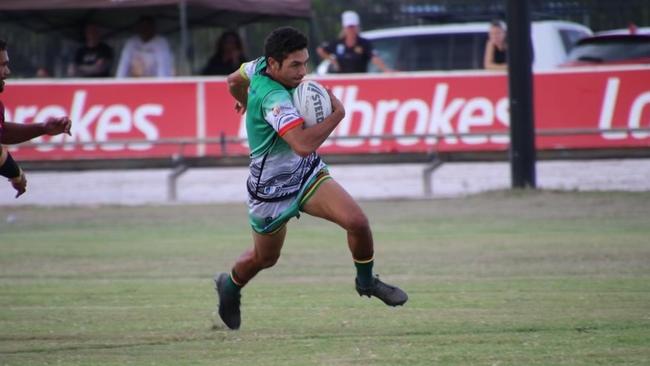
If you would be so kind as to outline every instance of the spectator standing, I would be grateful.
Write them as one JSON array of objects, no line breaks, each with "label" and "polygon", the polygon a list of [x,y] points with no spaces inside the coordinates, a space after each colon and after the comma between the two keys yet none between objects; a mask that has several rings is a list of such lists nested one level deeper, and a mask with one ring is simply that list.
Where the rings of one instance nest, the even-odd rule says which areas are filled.
[{"label": "spectator standing", "polygon": [[122,51],[117,70],[116,76],[120,78],[127,77],[170,77],[174,75],[173,66],[173,56],[170,49],[168,41],[163,37],[156,34],[155,21],[153,17],[145,16],[139,19],[136,28],[137,35],[130,38],[126,42]]},{"label": "spectator standing", "polygon": [[391,71],[385,64],[381,58],[375,53],[371,42],[359,35],[360,29],[360,19],[358,14],[353,11],[346,11],[342,13],[342,37],[337,40],[330,42],[326,42],[317,48],[317,52],[321,58],[330,60],[336,73],[365,73],[368,69],[368,63],[371,62],[375,65],[383,72],[387,72]]},{"label": "spectator standing", "polygon": [[215,52],[211,57],[205,66],[202,71],[202,75],[228,75],[237,70],[246,60],[244,52],[242,40],[236,32],[232,31],[225,31],[215,44]]},{"label": "spectator standing", "polygon": [[484,53],[484,68],[490,70],[506,70],[507,66],[507,55],[506,32],[504,23],[499,20],[493,20],[490,25],[488,37]]},{"label": "spectator standing", "polygon": [[95,24],[87,24],[84,29],[85,44],[79,48],[76,52],[73,63],[68,71],[69,76],[78,77],[106,77],[110,76],[113,62],[113,52],[112,48],[100,40],[99,30]]}]

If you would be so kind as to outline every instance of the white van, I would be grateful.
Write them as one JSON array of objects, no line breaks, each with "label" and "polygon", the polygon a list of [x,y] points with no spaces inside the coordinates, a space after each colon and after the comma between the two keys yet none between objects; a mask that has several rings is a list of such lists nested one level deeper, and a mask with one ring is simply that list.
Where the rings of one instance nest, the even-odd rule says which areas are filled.
[{"label": "white van", "polygon": [[[400,71],[453,70],[482,69],[484,52],[490,22],[467,23],[403,27],[380,29],[362,32],[362,37],[369,39],[378,54],[390,68]],[[541,70],[554,68],[565,61],[569,50],[581,38],[592,35],[592,31],[588,27],[575,23],[563,21],[534,21],[531,28],[534,56],[534,69]],[[325,60],[316,69],[317,74],[329,74],[329,61]],[[369,72],[379,72],[372,62],[369,66]]]}]

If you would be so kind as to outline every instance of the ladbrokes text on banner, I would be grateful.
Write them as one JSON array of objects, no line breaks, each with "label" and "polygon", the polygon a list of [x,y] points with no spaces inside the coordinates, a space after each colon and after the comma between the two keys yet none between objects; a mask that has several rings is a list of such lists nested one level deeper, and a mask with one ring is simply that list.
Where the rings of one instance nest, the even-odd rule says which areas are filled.
[{"label": "ladbrokes text on banner", "polygon": [[[158,144],[162,140],[173,138],[195,138],[197,129],[196,122],[196,85],[192,83],[119,83],[115,82],[88,83],[24,84],[8,82],[1,97],[6,107],[6,120],[26,124],[45,121],[49,117],[69,116],[73,122],[72,135],[44,136],[31,140],[39,145],[14,147],[15,155],[23,159],[35,159],[40,160],[59,159],[109,158],[162,157],[178,153],[179,146]],[[120,143],[125,140],[139,142],[133,143]],[[187,151],[193,154],[192,147]]]},{"label": "ladbrokes text on banner", "polygon": [[[14,152],[19,159],[47,160],[52,159],[162,157],[180,153],[187,156],[247,155],[246,142],[222,143],[229,140],[246,139],[245,117],[236,113],[224,78],[197,78],[165,82],[156,81],[126,82],[115,81],[35,83],[8,80],[4,93],[0,96],[5,104],[7,121],[31,123],[53,116],[69,115],[74,123],[72,136],[40,137],[38,147],[20,147]],[[507,150],[509,145],[508,129],[510,118],[506,75],[480,72],[457,73],[403,74],[316,79],[332,90],[346,107],[346,117],[318,151],[325,153],[336,153],[493,151]],[[574,70],[537,74],[534,79],[535,125],[538,132],[567,130],[566,136],[537,135],[536,144],[538,149],[650,148],[650,133],[646,131],[606,131],[615,128],[650,128],[650,68],[640,66],[636,68]],[[576,130],[591,132],[577,135]]]}]

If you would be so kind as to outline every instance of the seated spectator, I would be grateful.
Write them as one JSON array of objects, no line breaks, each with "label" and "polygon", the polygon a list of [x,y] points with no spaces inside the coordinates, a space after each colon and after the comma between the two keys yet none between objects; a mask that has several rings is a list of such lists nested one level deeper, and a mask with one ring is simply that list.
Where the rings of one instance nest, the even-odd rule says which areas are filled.
[{"label": "seated spectator", "polygon": [[79,48],[76,52],[73,63],[68,71],[69,76],[76,77],[106,77],[110,76],[113,60],[113,49],[100,40],[98,28],[95,24],[87,24],[84,29],[85,44]]},{"label": "seated spectator", "polygon": [[122,51],[117,70],[116,76],[120,78],[125,77],[170,77],[174,75],[173,66],[173,58],[168,41],[163,37],[156,34],[155,21],[153,17],[145,16],[140,18],[136,26],[137,35],[132,37],[127,40]]},{"label": "seated spectator", "polygon": [[228,75],[239,68],[246,60],[241,39],[237,33],[232,31],[225,31],[215,44],[215,52],[211,57],[205,66],[202,71],[202,75]]},{"label": "seated spectator", "polygon": [[501,20],[496,20],[491,22],[487,41],[484,53],[484,68],[490,70],[507,70],[507,50],[505,24]]}]

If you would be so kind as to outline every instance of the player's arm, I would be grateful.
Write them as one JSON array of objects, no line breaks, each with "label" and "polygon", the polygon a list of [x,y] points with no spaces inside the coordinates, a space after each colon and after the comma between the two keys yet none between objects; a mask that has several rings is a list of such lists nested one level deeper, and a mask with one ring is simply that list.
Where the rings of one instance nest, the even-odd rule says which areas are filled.
[{"label": "player's arm", "polygon": [[306,129],[303,124],[293,127],[280,135],[291,147],[298,155],[305,157],[315,151],[327,138],[345,116],[345,110],[341,101],[337,98],[328,90],[332,106],[332,113],[321,122]]},{"label": "player's arm", "polygon": [[248,89],[250,82],[249,78],[243,70],[244,65],[243,63],[241,68],[228,75],[227,80],[229,91],[230,93],[237,101],[235,108],[238,112],[243,113],[246,109],[247,105]]},{"label": "player's arm", "polygon": [[23,194],[26,190],[26,186],[27,182],[24,174],[22,170],[19,166],[14,160],[11,155],[5,147],[0,145],[0,176],[8,178],[11,184],[16,191],[16,198]]},{"label": "player's arm", "polygon": [[57,135],[62,133],[66,133],[70,135],[71,121],[68,117],[60,117],[58,118],[51,118],[42,123],[22,124],[19,123],[5,122],[3,132],[0,138],[0,143],[5,144],[16,144],[24,142],[43,135]]}]

